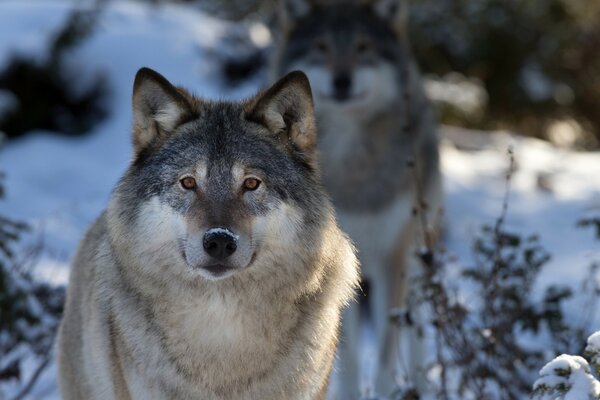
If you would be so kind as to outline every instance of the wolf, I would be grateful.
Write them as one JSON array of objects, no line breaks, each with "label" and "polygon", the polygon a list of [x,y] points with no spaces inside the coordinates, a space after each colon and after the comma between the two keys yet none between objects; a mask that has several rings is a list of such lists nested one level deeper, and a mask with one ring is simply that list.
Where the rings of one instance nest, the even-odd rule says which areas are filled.
[{"label": "wolf", "polygon": [[[415,283],[421,267],[414,253],[424,245],[432,245],[439,232],[442,198],[442,185],[439,163],[437,126],[435,114],[426,97],[418,67],[411,53],[407,36],[407,5],[400,0],[333,1],[283,0],[270,69],[271,80],[291,70],[303,70],[307,75],[313,88],[324,184],[331,196],[342,228],[357,245],[366,295],[348,310],[344,318],[339,367],[342,384],[340,398],[344,400],[388,394],[400,383],[411,382],[423,391],[426,386],[422,349],[423,310],[418,306],[420,294]],[[375,377],[369,376],[357,347],[365,347],[360,331],[373,331],[377,345],[374,351]],[[391,309],[403,316],[404,327],[390,321]]]},{"label": "wolf", "polygon": [[133,92],[133,161],[111,195],[108,207],[85,235],[74,260],[57,346],[60,389],[65,400],[80,399],[323,399],[335,354],[342,308],[353,296],[358,280],[358,268],[353,245],[337,226],[332,206],[322,187],[316,153],[316,133],[310,85],[305,75],[295,71],[255,97],[239,102],[214,102],[194,97],[183,89],[174,86],[158,73],[144,67],[136,74]]}]

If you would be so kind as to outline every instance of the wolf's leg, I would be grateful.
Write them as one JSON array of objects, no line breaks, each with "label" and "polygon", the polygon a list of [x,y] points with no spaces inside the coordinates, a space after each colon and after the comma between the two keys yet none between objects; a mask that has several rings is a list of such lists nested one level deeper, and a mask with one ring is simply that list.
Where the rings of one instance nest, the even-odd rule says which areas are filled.
[{"label": "wolf's leg", "polygon": [[376,398],[376,384],[380,363],[380,340],[377,329],[376,318],[374,311],[376,306],[372,286],[373,286],[372,279],[363,279],[361,285],[362,293],[359,300],[360,316],[358,370],[359,376],[359,391],[361,400]]},{"label": "wolf's leg", "polygon": [[386,397],[390,395],[396,386],[394,375],[394,362],[396,351],[395,346],[392,346],[391,333],[390,311],[391,307],[390,296],[390,291],[392,287],[388,269],[383,266],[378,271],[370,290],[370,302],[375,336],[377,344],[376,390],[378,396]]},{"label": "wolf's leg", "polygon": [[395,251],[390,260],[390,272],[388,278],[391,308],[396,315],[395,321],[390,323],[390,333],[388,345],[388,357],[386,361],[395,379],[397,385],[414,385],[419,390],[424,387],[425,371],[423,359],[424,353],[424,342],[421,334],[423,323],[421,307],[418,300],[418,287],[416,277],[421,271],[420,263],[416,255],[416,248],[418,232],[418,222],[414,217],[407,225],[397,244]]}]

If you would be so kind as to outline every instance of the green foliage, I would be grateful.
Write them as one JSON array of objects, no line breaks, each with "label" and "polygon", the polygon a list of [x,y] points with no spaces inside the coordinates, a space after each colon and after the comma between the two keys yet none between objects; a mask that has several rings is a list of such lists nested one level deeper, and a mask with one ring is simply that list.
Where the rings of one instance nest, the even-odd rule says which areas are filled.
[{"label": "green foliage", "polygon": [[596,111],[600,100],[600,76],[597,72],[600,68],[600,2],[585,0],[483,0],[474,2],[467,0],[426,0],[411,3],[411,40],[422,69],[426,72],[443,76],[451,71],[481,80],[488,94],[489,101],[483,117],[477,120],[463,118],[459,115],[446,115],[444,120],[478,128],[511,128],[523,133],[543,137],[549,122],[558,118],[573,118],[600,138],[600,114]]}]

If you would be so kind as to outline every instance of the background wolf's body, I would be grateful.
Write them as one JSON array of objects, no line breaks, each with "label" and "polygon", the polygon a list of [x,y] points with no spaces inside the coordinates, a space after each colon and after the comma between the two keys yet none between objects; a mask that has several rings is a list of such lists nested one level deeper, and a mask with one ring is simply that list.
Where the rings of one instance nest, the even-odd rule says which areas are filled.
[{"label": "background wolf's body", "polygon": [[[356,263],[352,247],[336,225],[331,209],[311,168],[314,127],[311,123],[310,90],[305,79],[296,75],[262,95],[243,104],[205,103],[171,87],[163,78],[149,71],[136,78],[136,90],[143,99],[134,99],[136,159],[118,185],[106,211],[90,229],[80,247],[72,269],[66,307],[58,342],[60,388],[65,399],[323,399],[334,357],[341,306],[351,297],[356,279]],[[250,239],[247,245],[239,238],[238,252],[245,246],[251,249],[252,257],[223,280],[204,269],[201,259],[193,242],[198,232],[214,225],[225,226]],[[236,173],[250,166],[263,180],[263,190],[237,196],[230,188],[237,188]],[[191,166],[201,194],[195,195],[165,184]],[[294,106],[284,120],[280,116]]]},{"label": "background wolf's body", "polygon": [[[398,332],[394,330],[389,317],[390,310],[395,307],[406,311],[414,307],[416,302],[409,289],[410,277],[416,274],[419,267],[414,255],[418,245],[423,243],[422,227],[412,211],[422,203],[431,228],[439,217],[442,196],[438,154],[438,139],[434,114],[426,98],[419,73],[403,35],[405,23],[399,1],[345,2],[313,2],[288,0],[283,9],[281,32],[272,65],[272,76],[276,77],[290,70],[300,69],[306,72],[314,89],[323,179],[336,207],[341,227],[351,236],[359,252],[363,279],[368,282],[369,292],[366,307],[353,306],[345,315],[339,367],[342,376],[340,399],[354,399],[361,395],[388,394],[393,390],[394,379],[411,379],[420,386],[425,386],[417,327],[406,327]],[[357,380],[361,368],[358,351],[361,316],[363,322],[373,326],[378,346],[375,364],[380,366],[374,389],[371,377],[363,375],[361,380]],[[398,351],[397,334],[406,338]],[[412,314],[418,323],[417,310],[413,309]]]}]

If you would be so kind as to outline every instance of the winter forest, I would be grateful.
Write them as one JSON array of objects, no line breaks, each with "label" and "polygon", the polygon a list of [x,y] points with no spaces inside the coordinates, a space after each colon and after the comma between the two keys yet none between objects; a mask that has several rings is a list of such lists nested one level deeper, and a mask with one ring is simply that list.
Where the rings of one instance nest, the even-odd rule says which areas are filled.
[{"label": "winter forest", "polygon": [[[412,352],[402,333],[417,335],[424,351],[416,357],[399,357],[391,391],[377,388],[381,340],[365,321],[356,341],[358,399],[404,399],[577,400],[600,399],[600,85],[600,3],[596,0],[83,0],[5,0],[0,3],[0,400],[60,399],[56,344],[73,259],[85,232],[107,207],[113,189],[132,160],[132,89],[137,70],[148,66],[199,97],[216,101],[246,99],[274,83],[273,59],[308,54],[290,65],[305,66],[315,100],[318,134],[329,125],[320,123],[320,95],[331,86],[338,105],[321,109],[339,119],[358,117],[361,111],[335,112],[352,102],[352,89],[365,77],[366,91],[383,81],[373,105],[393,92],[401,105],[399,131],[415,136],[410,120],[427,114],[410,91],[413,84],[425,94],[435,128],[441,181],[439,229],[430,233],[418,168],[421,159],[398,157],[389,174],[408,176],[408,184],[397,189],[415,202],[406,210],[416,223],[408,257],[417,268],[406,277],[409,296],[405,307],[388,307],[386,324],[396,333],[388,352]],[[311,16],[336,3],[359,3],[401,33],[392,46],[384,33],[359,32],[353,59],[342,58],[344,40],[311,38]],[[344,398],[344,357],[335,360],[326,399],[353,400]],[[379,199],[395,190],[375,174]],[[326,78],[316,70],[339,70],[344,63],[346,75]],[[357,289],[356,307],[377,285]],[[388,83],[385,68],[371,67],[380,62],[398,69]],[[298,43],[281,39],[295,29],[303,31]],[[352,72],[351,65],[376,71],[373,75]],[[374,229],[364,235],[383,238],[388,231]],[[395,46],[402,49],[400,59],[386,54]],[[336,209],[340,201],[325,179]],[[344,230],[346,212],[340,207],[338,218]],[[377,141],[376,127],[365,140]],[[415,65],[410,85],[405,78]],[[360,262],[367,252],[358,246]],[[341,188],[342,200],[352,196]]]}]

